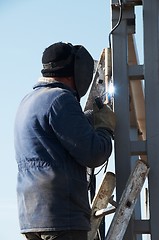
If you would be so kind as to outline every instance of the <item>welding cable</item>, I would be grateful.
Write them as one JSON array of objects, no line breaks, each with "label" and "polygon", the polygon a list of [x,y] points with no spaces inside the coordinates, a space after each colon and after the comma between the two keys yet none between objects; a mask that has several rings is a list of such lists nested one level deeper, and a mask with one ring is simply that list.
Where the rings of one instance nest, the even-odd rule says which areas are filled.
[{"label": "welding cable", "polygon": [[104,167],[105,167],[104,172],[105,174],[108,164],[108,158],[105,163],[102,165],[98,171],[99,172],[94,173],[95,177],[96,176],[101,172]]},{"label": "welding cable", "polygon": [[99,229],[97,230],[98,240],[102,240],[101,235]]},{"label": "welding cable", "polygon": [[109,34],[109,48],[111,48],[111,35],[116,29],[120,24],[122,19],[122,7],[123,3],[122,0],[120,0],[118,1],[119,7],[119,18],[117,23],[113,28]]}]

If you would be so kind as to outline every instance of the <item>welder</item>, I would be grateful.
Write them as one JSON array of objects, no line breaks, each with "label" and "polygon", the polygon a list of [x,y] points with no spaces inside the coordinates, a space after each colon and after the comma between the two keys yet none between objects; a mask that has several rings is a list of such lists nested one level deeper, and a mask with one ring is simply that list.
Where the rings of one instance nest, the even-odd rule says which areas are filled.
[{"label": "welder", "polygon": [[102,165],[109,157],[112,151],[112,141],[111,137],[115,127],[115,114],[105,105],[100,109],[94,104],[93,111],[90,115],[83,112],[80,104],[80,100],[86,93],[91,83],[93,74],[94,64],[93,58],[84,46],[80,45],[73,45],[69,43],[58,42],[51,45],[45,49],[42,55],[42,75],[38,80],[32,91],[25,96],[20,104],[16,114],[14,135],[15,143],[15,154],[18,167],[17,194],[20,228],[26,239],[33,240],[49,240],[53,239],[62,240],[87,240],[87,233],[90,229],[90,215],[91,211],[88,196],[88,185],[86,171],[86,167],[94,168]]}]

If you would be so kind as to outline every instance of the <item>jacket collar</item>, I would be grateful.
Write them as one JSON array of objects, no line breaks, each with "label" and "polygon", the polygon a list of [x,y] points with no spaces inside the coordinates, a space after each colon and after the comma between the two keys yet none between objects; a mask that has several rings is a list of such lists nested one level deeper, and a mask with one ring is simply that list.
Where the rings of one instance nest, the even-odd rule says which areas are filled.
[{"label": "jacket collar", "polygon": [[78,96],[77,92],[66,85],[58,81],[54,80],[50,78],[45,78],[41,77],[41,79],[40,77],[38,81],[33,87],[33,89],[44,87],[54,88],[58,87],[59,88],[65,89],[71,91],[76,98],[79,99]]}]

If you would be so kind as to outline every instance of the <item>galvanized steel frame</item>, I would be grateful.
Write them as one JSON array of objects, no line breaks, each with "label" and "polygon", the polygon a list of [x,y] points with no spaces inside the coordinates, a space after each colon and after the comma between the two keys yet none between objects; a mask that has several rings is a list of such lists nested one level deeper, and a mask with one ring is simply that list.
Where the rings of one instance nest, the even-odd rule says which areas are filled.
[{"label": "galvanized steel frame", "polygon": [[148,1],[150,0],[145,0],[143,6],[144,15],[143,13],[144,21],[144,67],[145,89],[145,96],[146,118],[147,140],[147,154],[148,162],[150,166],[149,180],[150,206],[150,219],[151,239],[154,240],[159,239],[159,229],[158,225],[159,211],[159,2],[158,0]]},{"label": "galvanized steel frame", "polygon": [[[135,19],[134,12],[135,5],[142,4],[142,1],[137,1],[125,0],[123,3],[123,15],[119,27],[112,33],[112,54],[113,68],[112,70],[114,83],[116,90],[114,102],[114,107],[117,117],[117,126],[115,136],[115,160],[117,192],[117,203],[119,201],[131,171],[131,167],[133,159],[133,155],[137,156],[141,154],[146,154],[150,168],[150,172],[148,181],[149,185],[150,199],[150,220],[141,221],[133,216],[131,220],[126,234],[124,238],[126,240],[138,240],[143,238],[136,233],[150,233],[152,240],[159,239],[158,217],[159,215],[159,155],[159,98],[159,18],[159,0],[148,1],[150,0],[144,0],[143,5],[144,51],[144,66],[136,66],[137,68],[133,71],[141,72],[139,79],[144,78],[145,82],[145,116],[146,126],[143,118],[142,123],[145,138],[140,138],[139,135],[134,140],[134,132],[140,130],[138,119],[132,125],[132,115],[130,109],[131,101],[130,97],[132,93],[132,87],[130,83],[129,48],[129,38],[133,33],[133,23]],[[119,6],[118,1],[112,0],[112,27],[114,27],[118,20],[119,12]],[[140,211],[140,204],[137,207],[137,212]],[[137,107],[133,102],[133,108]],[[136,108],[134,111],[136,118]]]}]

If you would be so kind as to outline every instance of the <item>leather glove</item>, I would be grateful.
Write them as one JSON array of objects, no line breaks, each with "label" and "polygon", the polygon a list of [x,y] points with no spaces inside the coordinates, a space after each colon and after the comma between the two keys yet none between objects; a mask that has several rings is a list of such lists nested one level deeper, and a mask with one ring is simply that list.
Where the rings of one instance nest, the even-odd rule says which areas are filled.
[{"label": "leather glove", "polygon": [[115,113],[111,110],[109,106],[104,103],[102,108],[100,110],[97,106],[95,102],[93,105],[94,124],[94,127],[95,129],[100,128],[104,128],[108,130],[112,134],[114,133],[116,122],[116,118]]}]

